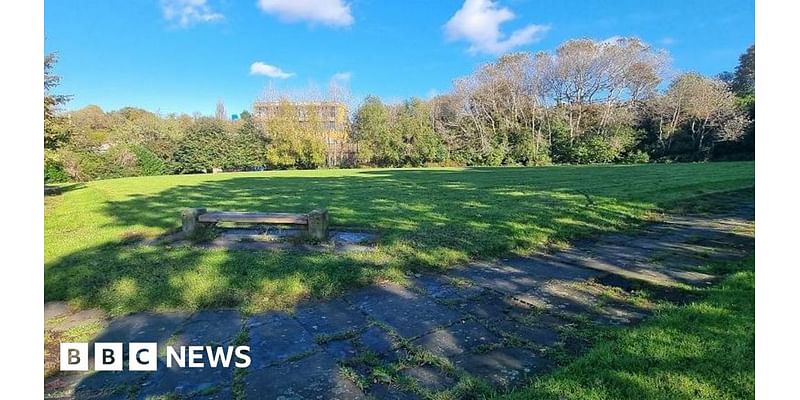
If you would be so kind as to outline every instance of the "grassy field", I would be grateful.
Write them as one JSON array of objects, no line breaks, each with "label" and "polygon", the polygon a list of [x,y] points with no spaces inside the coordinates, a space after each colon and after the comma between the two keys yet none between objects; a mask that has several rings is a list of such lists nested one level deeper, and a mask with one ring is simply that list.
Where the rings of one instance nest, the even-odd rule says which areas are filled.
[{"label": "grassy field", "polygon": [[[191,309],[207,307],[237,307],[246,312],[290,307],[303,297],[333,295],[351,287],[381,279],[400,280],[404,271],[443,268],[473,258],[487,258],[510,252],[526,253],[547,243],[602,232],[629,228],[650,217],[655,210],[697,205],[694,200],[710,193],[754,187],[754,163],[750,162],[620,166],[560,166],[536,168],[392,169],[291,171],[126,178],[66,186],[64,194],[45,198],[45,300],[65,300],[78,307],[100,307],[114,314],[145,310]],[[205,250],[192,247],[169,248],[138,245],[135,238],[156,236],[178,228],[180,208],[200,206],[212,209],[304,212],[319,207],[329,208],[335,225],[376,230],[381,237],[378,251],[368,254],[350,254]]]},{"label": "grassy field", "polygon": [[722,283],[713,287],[696,291],[701,300],[685,305],[666,304],[656,316],[638,327],[606,328],[592,350],[565,367],[534,382],[529,386],[509,395],[497,396],[505,400],[544,399],[607,400],[620,399],[755,399],[755,282],[754,259],[737,263],[715,273],[730,273]]}]

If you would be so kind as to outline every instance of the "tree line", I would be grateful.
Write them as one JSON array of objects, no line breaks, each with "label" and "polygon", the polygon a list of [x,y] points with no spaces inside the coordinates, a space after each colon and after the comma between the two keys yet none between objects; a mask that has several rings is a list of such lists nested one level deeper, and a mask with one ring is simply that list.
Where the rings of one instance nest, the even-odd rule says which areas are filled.
[{"label": "tree line", "polygon": [[325,142],[321,123],[313,117],[302,123],[296,117],[296,108],[287,101],[282,102],[278,108],[278,115],[268,121],[257,121],[249,111],[242,111],[236,120],[231,120],[218,109],[215,117],[180,114],[161,115],[138,108],[127,107],[107,113],[95,104],[67,113],[57,113],[52,109],[69,99],[64,96],[45,99],[45,182],[83,181],[136,176],[254,170],[270,168],[320,168],[325,163]]},{"label": "tree line", "polygon": [[552,52],[505,54],[495,61],[482,66],[470,75],[456,80],[452,91],[427,101],[412,99],[397,105],[385,105],[377,98],[369,96],[354,114],[353,137],[359,145],[359,161],[365,164],[380,166],[414,166],[445,163],[456,165],[538,165],[552,163],[594,163],[668,161],[695,161],[715,159],[752,159],[754,150],[755,86],[754,46],[742,55],[736,71],[709,78],[692,72],[675,76],[660,90],[668,73],[668,54],[652,48],[634,37],[602,42],[585,39],[567,41]]},{"label": "tree line", "polygon": [[[454,82],[451,92],[428,99],[413,98],[397,104],[386,104],[377,97],[368,95],[353,113],[350,136],[358,153],[349,166],[540,165],[552,163],[617,163],[752,159],[754,154],[755,120],[755,49],[751,46],[740,58],[737,70],[710,77],[691,72],[669,77],[668,55],[632,37],[607,41],[569,40],[551,52],[506,54]],[[46,182],[91,180],[130,176],[209,172],[217,170],[249,170],[299,168],[318,168],[325,165],[326,145],[321,124],[312,111],[303,123],[297,120],[297,109],[284,98],[275,117],[265,122],[244,111],[237,120],[228,120],[223,103],[218,102],[215,117],[179,114],[163,115],[132,107],[107,112],[94,105],[70,112],[61,111],[70,97],[52,93],[60,80],[53,73],[56,55],[45,56],[44,144]]]}]

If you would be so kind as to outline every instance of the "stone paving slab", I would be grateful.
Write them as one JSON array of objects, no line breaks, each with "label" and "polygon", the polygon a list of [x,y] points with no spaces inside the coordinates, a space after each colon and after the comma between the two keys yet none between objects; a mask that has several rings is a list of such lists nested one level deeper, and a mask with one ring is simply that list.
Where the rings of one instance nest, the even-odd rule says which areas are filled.
[{"label": "stone paving slab", "polygon": [[249,329],[252,364],[250,369],[262,369],[272,364],[310,353],[322,351],[321,347],[314,341],[314,337],[295,319],[286,313],[278,312],[272,312],[251,317],[246,323]]},{"label": "stone paving slab", "polygon": [[652,251],[669,251],[677,245],[684,243],[693,237],[690,235],[674,235],[670,234],[666,235],[658,232],[646,232],[635,236],[607,237],[602,237],[597,241],[605,243],[611,243],[637,249],[642,249]]},{"label": "stone paving slab", "polygon": [[[191,314],[187,313],[137,313],[121,317],[111,321],[109,326],[94,340],[98,342],[121,342],[125,343],[134,342],[157,342],[163,345],[171,335],[185,322],[189,319]],[[229,322],[222,316],[226,313],[217,313],[224,319],[220,322]],[[127,355],[127,348],[124,347],[125,351]],[[194,326],[189,326],[190,330]]]},{"label": "stone paving slab", "polygon": [[479,286],[464,282],[458,282],[444,276],[439,276],[427,274],[416,274],[408,279],[412,282],[412,288],[442,302],[450,303],[454,303],[466,300],[482,295],[486,290]]},{"label": "stone paving slab", "polygon": [[358,290],[346,296],[347,300],[358,307],[372,318],[387,325],[407,339],[412,339],[425,334],[439,327],[446,326],[463,319],[464,316],[445,306],[438,303],[433,299],[427,296],[413,292],[401,286],[392,284],[385,284]]},{"label": "stone paving slab", "polygon": [[[717,262],[722,262],[740,259],[746,256],[750,252],[734,248],[723,248],[707,242],[703,244],[696,243],[686,244],[679,246],[675,246],[666,252],[657,254],[654,259],[658,260],[668,258],[674,258],[693,259],[701,263],[706,263],[710,261]],[[688,263],[682,266],[676,264],[675,268],[679,269],[683,268],[692,267],[692,263]]]},{"label": "stone paving slab", "polygon": [[351,331],[357,331],[361,330],[367,326],[368,322],[365,315],[359,308],[344,301],[342,298],[321,302],[317,302],[299,307],[295,313],[296,320],[312,334],[316,336],[327,336],[339,334]]},{"label": "stone paving slab", "polygon": [[334,340],[321,344],[322,349],[338,361],[344,361],[357,356],[358,350],[352,340],[346,339],[344,340]]},{"label": "stone paving slab", "polygon": [[217,346],[230,345],[241,331],[243,327],[243,318],[238,311],[222,309],[223,310],[205,310],[197,312],[187,319],[177,332],[173,333],[174,339],[174,345],[178,346],[189,345],[212,345]]},{"label": "stone paving slab", "polygon": [[619,244],[613,244],[598,242],[591,245],[579,248],[582,251],[588,253],[598,258],[619,263],[641,263],[649,261],[652,257],[654,251],[635,247],[626,246]]},{"label": "stone paving slab", "polygon": [[245,378],[246,386],[246,398],[259,400],[268,399],[358,399],[366,398],[364,393],[348,379],[341,375],[336,360],[323,351],[302,359],[272,366],[261,370],[249,370]]},{"label": "stone paving slab", "polygon": [[81,379],[77,384],[74,391],[75,398],[80,399],[101,399],[105,400],[118,399],[128,399],[131,392],[135,392],[139,385],[145,381],[151,374],[150,372],[124,371],[103,371],[101,372],[90,372],[82,375]]},{"label": "stone paving slab", "polygon": [[479,354],[467,353],[454,357],[454,365],[496,386],[507,387],[524,381],[531,376],[541,374],[551,369],[554,363],[523,348],[506,347]]},{"label": "stone paving slab", "polygon": [[[598,242],[581,248],[579,251],[590,254],[593,258],[623,266],[633,265],[657,270],[660,266],[669,269],[681,270],[712,261],[728,261],[744,257],[747,253],[733,249],[708,246],[692,243],[681,242],[671,243],[661,243],[658,247],[654,246],[647,248],[633,245],[627,246],[602,242]],[[674,262],[667,264],[659,261],[677,259],[683,262]],[[641,245],[641,241],[633,241]]]},{"label": "stone paving slab", "polygon": [[525,272],[526,275],[540,281],[556,280],[567,281],[581,281],[602,275],[596,271],[580,268],[563,263],[550,259],[546,259],[539,257],[515,257],[510,259],[504,259],[502,263],[517,268]]},{"label": "stone paving slab", "polygon": [[728,248],[739,243],[753,243],[753,238],[732,233],[730,228],[722,228],[718,231],[701,230],[699,235],[697,231],[684,228],[677,228],[673,226],[654,224],[635,234],[626,235],[620,234],[608,235],[598,238],[596,242],[611,243],[636,248],[659,251],[666,251],[692,243],[714,242],[716,248]]},{"label": "stone paving slab", "polygon": [[173,364],[173,368],[167,368],[163,360],[159,360],[159,368],[142,388],[138,398],[143,400],[149,397],[175,395],[186,398],[219,399],[232,399],[231,385],[233,380],[234,367],[224,368],[179,368]]},{"label": "stone paving slab", "polygon": [[524,341],[532,345],[542,348],[552,347],[558,344],[561,339],[561,335],[559,328],[565,324],[565,321],[560,321],[557,325],[543,319],[543,320],[537,323],[530,324],[521,322],[514,319],[500,319],[492,322],[490,328],[505,336]]},{"label": "stone paving slab", "polygon": [[438,356],[448,358],[468,352],[472,352],[484,346],[499,345],[501,341],[501,338],[480,324],[474,321],[464,321],[452,325],[446,328],[439,329],[431,333],[419,338],[412,343]]},{"label": "stone paving slab", "polygon": [[540,281],[528,275],[521,269],[496,263],[486,262],[475,262],[455,270],[452,274],[460,278],[470,281],[479,286],[493,290],[502,293],[512,293],[526,290],[537,286]]},{"label": "stone paving slab", "polygon": [[[105,321],[106,315],[103,311],[96,309],[90,309],[73,312],[61,313],[45,321],[45,329],[51,330],[55,332],[65,332],[72,328],[80,326],[89,323],[96,322],[101,323]],[[56,313],[56,310],[51,310],[51,313]]]},{"label": "stone paving slab", "polygon": [[[162,346],[169,340],[173,346],[199,345],[204,346],[230,346],[243,328],[243,319],[237,310],[204,310],[188,316],[183,314],[169,314],[158,317],[148,314],[139,314],[123,318],[110,335],[122,341],[156,341]],[[139,394],[139,399],[155,396],[176,395],[186,397],[209,399],[231,398],[231,386],[234,368],[212,368],[208,365],[204,368],[179,368],[176,364],[167,369],[163,353],[159,359],[159,367],[144,384]],[[126,327],[134,328],[130,331],[128,339],[124,337]]]},{"label": "stone paving slab", "polygon": [[57,317],[65,315],[71,312],[68,306],[65,302],[57,301],[52,301],[44,304],[44,319],[45,323]]},{"label": "stone paving slab", "polygon": [[[547,310],[546,314],[533,315],[529,312],[527,316],[523,315],[510,318],[511,322],[498,319],[491,321],[497,329],[506,329],[511,334],[524,340],[529,336],[536,345],[549,346],[558,340],[558,326],[563,325],[566,321],[559,321],[558,315],[568,318],[585,317],[592,321],[605,324],[625,324],[638,321],[648,316],[651,310],[612,298],[612,293],[606,293],[607,285],[599,284],[597,280],[576,282],[572,281],[551,280],[528,292],[513,295],[513,299],[530,304],[537,304],[536,310]],[[608,283],[617,282],[628,284],[626,279],[608,279],[617,275],[605,275],[600,280]],[[529,328],[524,325],[534,326],[539,325],[538,329]],[[523,325],[518,325],[518,321],[524,321]]]},{"label": "stone paving slab", "polygon": [[691,222],[683,223],[671,223],[667,223],[657,224],[648,226],[642,233],[648,237],[660,237],[663,241],[672,243],[685,242],[689,242],[693,240],[704,239],[718,239],[724,237],[730,230],[720,226],[704,226],[700,223],[694,226]]},{"label": "stone paving slab", "polygon": [[556,281],[551,281],[535,289],[528,292],[516,294],[514,298],[527,303],[535,303],[546,304],[545,309],[551,312],[564,313],[573,315],[591,313],[598,300],[595,294],[574,286],[570,282]]},{"label": "stone paving slab", "polygon": [[582,250],[573,248],[546,256],[565,263],[618,275],[628,279],[635,279],[658,285],[669,286],[675,286],[683,283],[697,285],[704,285],[710,283],[714,278],[709,275],[695,272],[679,271],[661,267],[655,263],[639,263],[618,258],[607,260]]},{"label": "stone paving slab", "polygon": [[451,387],[456,383],[456,379],[431,366],[417,366],[403,371],[403,375],[413,379],[423,388],[433,392],[445,390]]},{"label": "stone paving slab", "polygon": [[556,258],[534,257],[515,257],[499,263],[491,263],[485,262],[469,264],[467,267],[456,270],[453,274],[473,282],[477,285],[486,288],[505,294],[525,293],[533,290],[549,280],[563,280],[578,281],[600,276],[602,273],[590,269],[575,267]]},{"label": "stone paving slab", "polygon": [[385,354],[394,349],[397,345],[388,333],[381,328],[373,326],[361,333],[357,340],[363,348],[378,354]]},{"label": "stone paving slab", "polygon": [[730,234],[720,239],[699,239],[692,242],[693,243],[699,245],[711,247],[715,249],[737,251],[747,254],[751,253],[755,248],[755,242],[754,238],[747,236],[734,234]]},{"label": "stone paving slab", "polygon": [[[526,315],[534,310],[533,306],[521,302],[514,299],[512,295],[501,295],[493,292],[457,305],[457,308],[475,318],[482,320],[494,321],[494,320],[517,316]],[[540,308],[544,309],[544,304],[539,304]]]}]

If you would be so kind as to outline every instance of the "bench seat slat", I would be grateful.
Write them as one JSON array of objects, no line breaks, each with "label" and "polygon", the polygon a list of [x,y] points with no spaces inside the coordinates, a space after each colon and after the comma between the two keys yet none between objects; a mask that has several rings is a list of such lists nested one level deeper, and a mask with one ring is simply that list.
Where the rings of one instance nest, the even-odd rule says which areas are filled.
[{"label": "bench seat slat", "polygon": [[308,220],[307,215],[303,214],[283,213],[264,213],[242,212],[208,212],[198,216],[198,221],[208,223],[226,222],[247,223],[285,224],[290,224],[303,225],[308,224]]}]

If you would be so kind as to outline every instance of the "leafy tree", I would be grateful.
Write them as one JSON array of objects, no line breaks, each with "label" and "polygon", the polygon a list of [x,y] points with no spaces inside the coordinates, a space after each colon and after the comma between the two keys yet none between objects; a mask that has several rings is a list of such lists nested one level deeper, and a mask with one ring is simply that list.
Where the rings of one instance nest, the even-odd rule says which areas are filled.
[{"label": "leafy tree", "polygon": [[725,150],[731,153],[739,153],[738,158],[744,157],[750,159],[754,158],[755,146],[755,48],[753,44],[739,59],[739,64],[736,69],[732,83],[732,88],[737,95],[737,102],[740,108],[746,115],[749,121],[746,126],[742,139],[737,145]]},{"label": "leafy tree", "polygon": [[434,163],[443,162],[445,155],[445,150],[440,137],[435,133],[430,115],[430,106],[416,97],[403,103],[397,110],[395,119],[391,129],[396,132],[392,136],[401,138],[403,143],[402,164],[414,166],[421,166],[427,163]]},{"label": "leafy tree", "polygon": [[238,126],[234,133],[231,148],[228,154],[227,168],[239,170],[245,170],[257,168],[267,165],[267,144],[266,139],[258,129],[249,112],[243,111],[237,124]]},{"label": "leafy tree", "polygon": [[188,127],[186,134],[179,143],[174,158],[180,173],[208,172],[214,168],[221,168],[224,164],[229,142],[225,130],[224,123],[212,118],[200,118]]},{"label": "leafy tree", "polygon": [[282,101],[279,106],[277,116],[269,120],[267,124],[267,131],[271,140],[267,153],[267,160],[269,164],[277,168],[299,168],[304,169],[317,168],[325,164],[325,145],[322,134],[322,126],[314,107],[306,108],[302,105],[295,106],[287,101]]},{"label": "leafy tree", "polygon": [[754,94],[755,90],[755,45],[751,45],[739,59],[739,63],[736,68],[731,83],[732,90],[738,95],[743,96]]},{"label": "leafy tree", "polygon": [[718,74],[717,73],[716,79],[720,80],[726,84],[730,87],[732,87],[735,77],[734,73],[733,73],[729,71],[724,71]]},{"label": "leafy tree", "polygon": [[176,116],[164,117],[144,110],[132,108],[126,108],[107,114],[113,121],[108,138],[109,143],[124,143],[136,148],[140,146],[146,148],[160,159],[169,174],[175,171],[175,164],[174,155],[181,140],[186,131],[193,123],[193,119]]},{"label": "leafy tree", "polygon": [[362,104],[356,112],[353,129],[354,138],[358,146],[358,152],[359,162],[380,166],[396,166],[400,164],[403,153],[403,142],[398,130],[392,129],[390,117],[388,108],[376,96],[367,96]]},{"label": "leafy tree", "polygon": [[136,154],[127,145],[117,145],[102,150],[78,151],[68,147],[62,148],[59,152],[60,160],[63,164],[65,172],[69,175],[71,180],[78,181],[83,181],[124,177],[141,175]]},{"label": "leafy tree", "polygon": [[74,111],[68,113],[70,121],[74,128],[78,129],[83,133],[88,133],[100,130],[107,131],[111,128],[113,121],[98,105],[89,105],[81,109]]},{"label": "leafy tree", "polygon": [[59,107],[68,102],[72,97],[68,95],[56,94],[51,92],[60,82],[60,77],[54,74],[53,69],[57,63],[58,57],[56,53],[48,53],[44,58],[44,148],[50,150],[54,150],[60,147],[68,141],[70,134],[66,126],[64,118],[58,115]]}]

